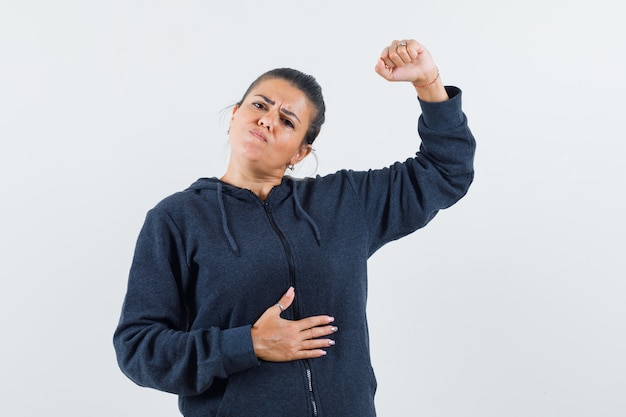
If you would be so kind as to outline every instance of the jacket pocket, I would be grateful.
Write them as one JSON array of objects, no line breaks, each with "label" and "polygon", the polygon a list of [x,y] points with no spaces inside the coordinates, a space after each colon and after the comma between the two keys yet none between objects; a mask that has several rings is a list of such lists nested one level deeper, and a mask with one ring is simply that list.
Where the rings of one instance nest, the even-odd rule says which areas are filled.
[{"label": "jacket pocket", "polygon": [[302,364],[298,361],[281,363],[264,362],[258,367],[234,374],[229,378],[223,398],[217,413],[217,417],[296,417],[311,415],[307,394],[306,376]]}]

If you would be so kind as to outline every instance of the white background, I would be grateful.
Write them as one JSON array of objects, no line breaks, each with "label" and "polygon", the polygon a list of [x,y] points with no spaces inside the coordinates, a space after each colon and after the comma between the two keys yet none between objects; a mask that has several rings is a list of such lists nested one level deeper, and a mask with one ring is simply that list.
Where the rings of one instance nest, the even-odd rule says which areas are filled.
[{"label": "white background", "polygon": [[146,211],[165,196],[182,189],[201,176],[221,176],[228,156],[225,108],[235,102],[258,74],[274,67],[289,66],[314,74],[323,87],[328,107],[327,123],[316,143],[320,175],[344,168],[382,167],[412,155],[418,144],[414,131],[419,110],[412,87],[384,81],[372,71],[381,49],[394,39],[415,38],[426,44],[438,63],[444,82],[463,88],[464,108],[478,142],[475,183],[466,197],[415,234],[385,247],[371,258],[369,314],[373,360],[379,383],[377,405],[380,416],[581,417],[626,415],[626,287],[624,199],[624,66],[625,39],[619,2],[599,1],[334,1],[46,1],[0,0],[0,241],[1,271],[0,416],[176,416],[176,397],[132,384],[117,368],[111,338],[119,314],[134,243]]}]

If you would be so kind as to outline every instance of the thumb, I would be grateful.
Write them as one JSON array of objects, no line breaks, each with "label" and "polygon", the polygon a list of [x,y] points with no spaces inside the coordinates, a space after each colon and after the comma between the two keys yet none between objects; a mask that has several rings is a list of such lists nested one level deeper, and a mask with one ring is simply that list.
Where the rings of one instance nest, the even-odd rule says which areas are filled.
[{"label": "thumb", "polygon": [[295,291],[293,287],[289,287],[289,288],[286,293],[282,296],[276,305],[280,310],[281,313],[285,310],[291,306],[295,297]]},{"label": "thumb", "polygon": [[387,80],[390,80],[392,69],[387,66],[382,58],[379,58],[376,64],[375,69],[376,73],[380,74],[379,75]]}]

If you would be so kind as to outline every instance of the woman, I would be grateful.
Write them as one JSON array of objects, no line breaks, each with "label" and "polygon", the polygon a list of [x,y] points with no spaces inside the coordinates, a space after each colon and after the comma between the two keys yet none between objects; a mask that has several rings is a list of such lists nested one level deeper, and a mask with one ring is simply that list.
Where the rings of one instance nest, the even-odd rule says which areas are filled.
[{"label": "woman", "polygon": [[422,143],[415,157],[383,169],[357,172],[347,170],[314,179],[296,180],[285,175],[285,170],[306,158],[323,122],[325,109],[320,87],[312,77],[290,69],[272,70],[255,81],[232,111],[229,133],[232,152],[224,177],[200,179],[189,188],[165,199],[149,212],[138,239],[122,314],[113,339],[120,367],[135,383],[178,394],[180,411],[187,417],[227,416],[298,417],[309,416],[374,417],[375,376],[371,368],[366,313],[366,260],[383,244],[407,235],[428,223],[439,210],[449,207],[465,194],[473,178],[474,141],[461,108],[461,90],[443,85],[431,54],[415,40],[393,41],[382,53],[375,69],[385,80],[410,82],[417,92],[422,110],[418,125]]}]

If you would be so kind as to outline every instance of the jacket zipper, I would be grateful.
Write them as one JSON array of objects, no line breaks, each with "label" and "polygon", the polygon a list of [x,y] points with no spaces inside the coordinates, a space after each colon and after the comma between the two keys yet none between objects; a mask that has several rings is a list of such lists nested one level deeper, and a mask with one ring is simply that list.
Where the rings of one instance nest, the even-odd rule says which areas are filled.
[{"label": "jacket zipper", "polygon": [[[267,216],[273,229],[275,230],[284,248],[288,260],[289,276],[290,286],[295,287],[296,276],[295,265],[291,249],[284,235],[276,223],[273,217],[269,202],[263,200],[263,204]],[[301,362],[304,364],[308,387],[313,413],[313,417],[318,417],[317,405],[313,388],[312,379],[312,373],[308,359],[305,359]],[[293,303],[293,307],[294,319],[296,320],[300,319],[299,307],[296,298]]]}]

